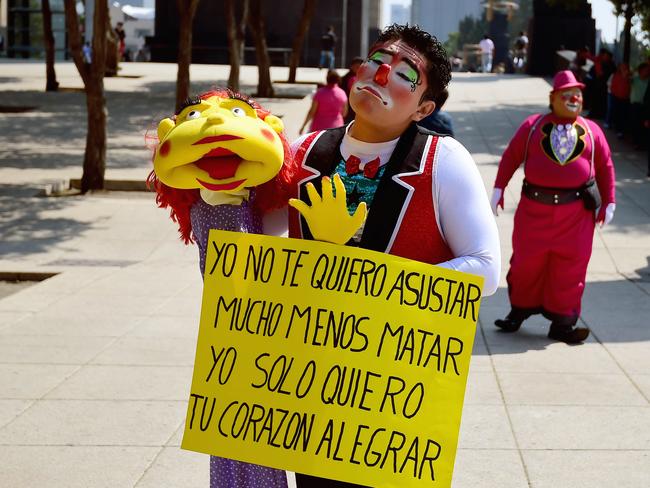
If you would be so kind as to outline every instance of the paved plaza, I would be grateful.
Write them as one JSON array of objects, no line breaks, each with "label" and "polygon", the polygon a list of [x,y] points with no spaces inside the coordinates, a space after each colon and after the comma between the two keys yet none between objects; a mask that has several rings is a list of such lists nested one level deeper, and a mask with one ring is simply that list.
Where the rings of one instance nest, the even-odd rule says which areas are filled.
[{"label": "paved plaza", "polygon": [[[57,63],[61,93],[43,93],[45,68],[41,63],[0,60],[0,106],[31,107],[30,111],[0,114],[0,276],[51,277],[31,286],[2,291],[0,302],[0,487],[95,488],[209,487],[208,456],[180,449],[198,327],[201,287],[196,248],[183,245],[166,212],[157,208],[151,193],[111,191],[87,195],[43,196],[43,191],[80,176],[85,142],[85,99],[73,64]],[[650,179],[645,177],[646,155],[608,133],[617,173],[617,210],[613,223],[596,233],[581,321],[593,331],[584,345],[572,346],[547,340],[547,320],[529,319],[517,334],[503,334],[492,323],[509,310],[505,280],[511,249],[512,221],[522,178],[519,171],[505,193],[506,210],[498,217],[503,261],[499,292],[483,301],[471,365],[453,484],[453,488],[642,488],[650,486]],[[458,138],[472,153],[490,192],[499,158],[518,125],[528,115],[547,108],[549,83],[541,78],[455,73],[446,108],[453,117]],[[176,64],[124,63],[120,77],[105,79],[109,115],[107,179],[116,182],[143,182],[152,167],[144,136],[173,111]],[[278,93],[287,97],[260,101],[283,119],[290,139],[294,139],[308,109],[314,84],[277,85]],[[224,83],[228,76],[227,66],[193,65],[191,73],[194,93]],[[257,69],[249,65],[242,70],[243,91],[254,93]],[[313,69],[300,69],[299,81],[322,81],[326,73]],[[287,68],[273,68],[272,80],[286,79]]]}]

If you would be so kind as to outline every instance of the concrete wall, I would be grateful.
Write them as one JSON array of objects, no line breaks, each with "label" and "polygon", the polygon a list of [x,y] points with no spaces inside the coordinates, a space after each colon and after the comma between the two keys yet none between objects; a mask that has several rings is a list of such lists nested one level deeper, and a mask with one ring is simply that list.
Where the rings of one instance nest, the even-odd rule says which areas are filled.
[{"label": "concrete wall", "polygon": [[411,13],[411,22],[418,25],[425,30],[434,35],[442,42],[446,41],[450,32],[457,32],[459,23],[464,17],[469,16],[479,17],[482,13],[481,0],[412,0]]},{"label": "concrete wall", "polygon": [[[338,39],[335,51],[337,67],[345,67],[352,57],[366,54],[368,44],[373,41],[379,30],[380,0],[331,0],[318,2],[303,48],[301,66],[318,66],[320,51],[320,38],[329,25],[333,25]],[[227,64],[228,58],[226,27],[223,17],[223,0],[200,2],[195,19],[193,35],[193,62]],[[290,50],[302,12],[302,2],[265,2],[263,6],[266,30],[268,48]],[[148,40],[148,44],[151,48],[152,61],[175,62],[178,33],[178,15],[176,9],[175,0],[156,0],[155,36]],[[270,52],[272,64],[281,66],[288,56],[279,50]],[[255,64],[255,56],[253,50],[249,48],[246,52],[245,64]],[[247,35],[246,47],[253,47],[252,39]]]}]

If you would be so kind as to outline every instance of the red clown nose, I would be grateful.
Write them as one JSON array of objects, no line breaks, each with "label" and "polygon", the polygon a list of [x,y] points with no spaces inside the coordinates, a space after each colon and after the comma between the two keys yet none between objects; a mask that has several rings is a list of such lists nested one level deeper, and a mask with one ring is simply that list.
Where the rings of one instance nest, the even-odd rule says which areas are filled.
[{"label": "red clown nose", "polygon": [[386,86],[391,69],[390,65],[386,64],[383,64],[378,67],[374,78],[374,82],[383,87]]},{"label": "red clown nose", "polygon": [[579,101],[579,97],[576,95],[572,95],[570,98],[570,102],[573,103],[575,103]]}]

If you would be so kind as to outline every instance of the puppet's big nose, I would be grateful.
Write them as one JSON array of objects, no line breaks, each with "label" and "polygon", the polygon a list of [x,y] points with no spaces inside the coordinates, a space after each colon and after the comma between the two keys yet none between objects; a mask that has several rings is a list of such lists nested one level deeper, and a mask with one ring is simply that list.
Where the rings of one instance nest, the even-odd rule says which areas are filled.
[{"label": "puppet's big nose", "polygon": [[391,69],[390,65],[386,64],[383,64],[378,67],[374,77],[374,82],[381,86],[386,86]]},{"label": "puppet's big nose", "polygon": [[209,124],[214,125],[219,125],[224,123],[224,118],[219,114],[212,114],[207,117],[207,119]]}]

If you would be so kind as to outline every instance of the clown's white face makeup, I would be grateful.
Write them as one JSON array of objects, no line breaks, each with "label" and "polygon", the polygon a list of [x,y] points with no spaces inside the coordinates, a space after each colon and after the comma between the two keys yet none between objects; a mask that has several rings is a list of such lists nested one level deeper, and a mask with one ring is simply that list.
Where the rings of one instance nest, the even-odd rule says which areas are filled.
[{"label": "clown's white face makeup", "polygon": [[366,60],[360,67],[357,73],[357,79],[350,92],[350,103],[357,115],[357,121],[363,123],[362,121],[374,122],[381,121],[387,125],[406,126],[413,120],[420,120],[434,109],[422,111],[420,101],[427,88],[426,71],[427,62],[423,55],[400,40],[375,46]]},{"label": "clown's white face makeup", "polygon": [[583,103],[582,91],[577,86],[563,90],[559,90],[551,93],[551,104],[554,114],[560,117],[567,118],[576,118],[580,113],[582,109]]}]

